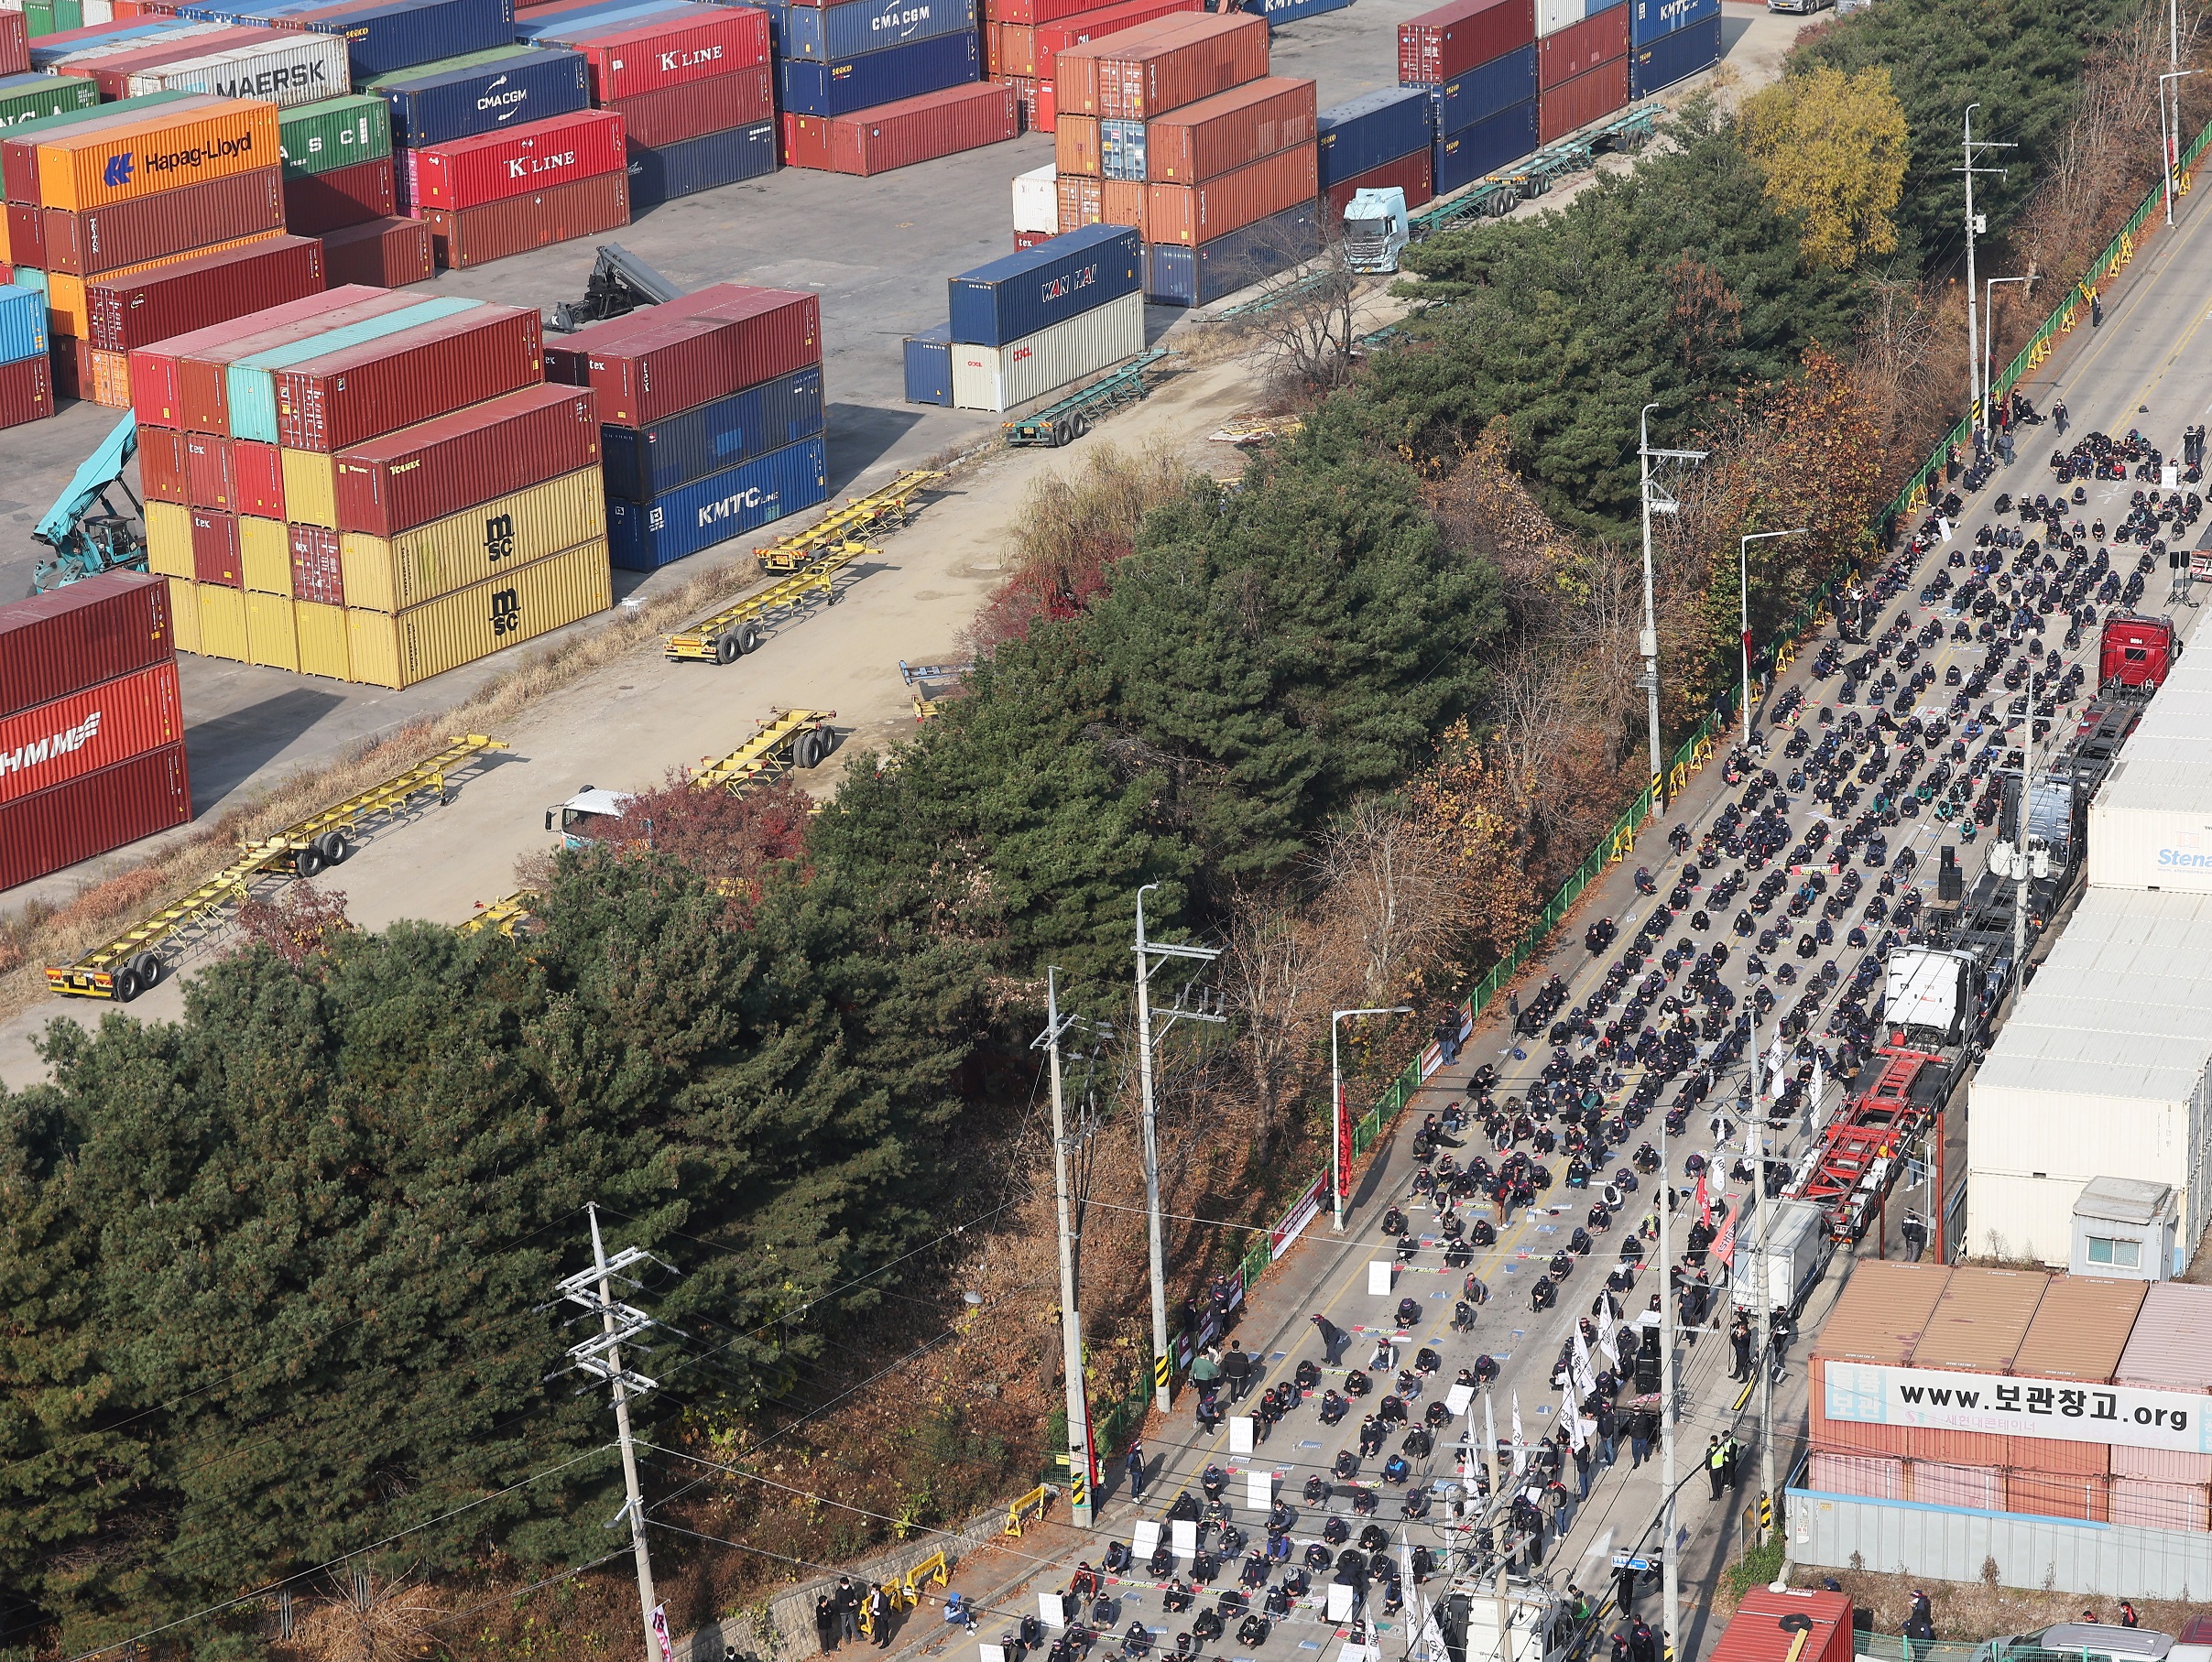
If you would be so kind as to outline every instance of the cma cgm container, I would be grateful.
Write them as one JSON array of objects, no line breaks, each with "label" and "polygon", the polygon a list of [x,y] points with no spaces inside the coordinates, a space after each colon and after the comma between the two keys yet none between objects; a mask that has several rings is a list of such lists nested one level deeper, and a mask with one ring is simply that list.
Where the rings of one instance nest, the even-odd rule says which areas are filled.
[{"label": "cma cgm container", "polygon": [[1169,244],[1147,245],[1145,252],[1145,294],[1156,302],[1190,306],[1202,306],[1313,256],[1321,250],[1322,234],[1313,202],[1305,202],[1195,248]]},{"label": "cma cgm container", "polygon": [[182,742],[185,733],[174,659],[0,719],[0,802],[20,798],[153,750]]},{"label": "cma cgm container", "polygon": [[1149,242],[1197,246],[1316,197],[1315,150],[1309,145],[1300,145],[1225,174],[1190,185],[1155,183],[1146,187],[1144,219]]},{"label": "cma cgm container", "polygon": [[591,103],[586,65],[580,55],[565,49],[512,46],[393,71],[364,82],[362,90],[381,98],[387,107],[393,143],[418,148],[491,132],[588,108]]},{"label": "cma cgm container", "polygon": [[866,177],[1019,136],[1020,118],[1013,89],[1000,82],[977,82],[834,117],[786,116],[785,150],[789,165]]},{"label": "cma cgm container", "polygon": [[0,888],[9,888],[190,820],[191,809],[183,744],[177,744],[0,806]]},{"label": "cma cgm container", "polygon": [[923,334],[904,338],[904,395],[907,402],[950,408],[953,401],[950,334],[949,326],[940,325]]},{"label": "cma cgm container", "polygon": [[353,346],[275,372],[278,442],[289,448],[328,453],[541,381],[540,319],[537,310],[486,305],[465,314],[433,321],[376,342]]},{"label": "cma cgm container", "polygon": [[167,265],[135,275],[90,279],[86,286],[87,337],[101,351],[123,352],[233,317],[321,292],[325,281],[321,244],[312,239],[285,235]]},{"label": "cma cgm container", "polygon": [[594,540],[398,614],[381,613],[349,607],[346,613],[348,657],[352,679],[398,690],[606,610],[613,603],[606,542]]},{"label": "cma cgm container", "polygon": [[1696,23],[1634,49],[1630,57],[1629,89],[1631,98],[1642,98],[1710,67],[1721,60],[1721,18],[1714,15],[1702,22]]},{"label": "cma cgm container", "polygon": [[705,133],[694,137],[653,146],[633,139],[628,146],[628,196],[632,211],[774,172],[778,165],[777,126],[771,118],[749,125]]},{"label": "cma cgm container", "polygon": [[979,80],[982,70],[976,34],[965,31],[842,60],[824,61],[784,60],[778,68],[785,114],[834,116]]},{"label": "cma cgm container", "polygon": [[1629,7],[1625,0],[1539,39],[1538,48],[1540,88],[1549,89],[1629,52]]},{"label": "cma cgm container", "polygon": [[826,499],[826,443],[816,436],[677,488],[647,504],[610,497],[607,504],[612,563],[627,570],[653,570]]},{"label": "cma cgm container", "polygon": [[1630,17],[1629,28],[1631,47],[1640,49],[1694,26],[1719,16],[1719,0],[1626,0]]},{"label": "cma cgm container", "polygon": [[119,571],[85,579],[54,592],[0,606],[0,716],[14,715],[88,688],[172,661],[174,654],[167,586],[159,578]]},{"label": "cma cgm container", "polygon": [[847,0],[842,4],[816,5],[766,0],[765,8],[772,23],[776,54],[783,59],[840,60],[913,41],[976,28],[975,0]]},{"label": "cma cgm container", "polygon": [[627,166],[622,117],[604,111],[585,110],[539,120],[517,127],[447,141],[411,151],[412,205],[418,210],[471,208],[541,190],[574,179],[620,171]]},{"label": "cma cgm container", "polygon": [[639,428],[765,380],[821,362],[820,300],[814,294],[725,284],[709,287],[673,304],[583,330],[548,348],[546,378],[597,389],[602,424]]},{"label": "cma cgm container", "polygon": [[345,450],[334,456],[334,514],[339,530],[389,537],[542,479],[599,463],[601,451],[595,396],[588,389],[540,385],[530,386]]},{"label": "cma cgm container", "polygon": [[999,347],[1033,335],[1076,315],[1139,292],[1141,283],[1140,239],[1132,228],[1103,225],[1088,227],[1051,239],[1031,250],[1007,256],[949,279],[949,317],[954,342]]},{"label": "cma cgm container", "polygon": [[1214,178],[1294,147],[1312,147],[1316,134],[1317,101],[1313,81],[1267,76],[1221,94],[1188,104],[1146,125],[1143,178],[1151,182],[1187,184]]},{"label": "cma cgm container", "polygon": [[1463,132],[1473,125],[1537,96],[1539,83],[1537,46],[1531,44],[1429,87],[1433,107],[1433,132],[1444,136]]},{"label": "cma cgm container", "polygon": [[1130,292],[1030,335],[995,346],[955,341],[952,353],[955,407],[1001,412],[1038,398],[1143,351],[1145,342],[1143,295]]},{"label": "cma cgm container", "polygon": [[[823,373],[819,364],[807,366],[643,428],[607,427],[603,430],[605,487],[610,495],[642,503],[692,482],[823,432],[825,418]],[[949,401],[949,358],[945,369],[946,397]]]},{"label": "cma cgm container", "polygon": [[[1447,4],[1398,26],[1399,81],[1405,85],[1439,83],[1535,41],[1534,0],[1450,0]],[[1631,4],[1661,4],[1662,0],[1631,0]]]},{"label": "cma cgm container", "polygon": [[1431,97],[1424,86],[1383,89],[1320,112],[1317,117],[1318,177],[1323,187],[1333,186],[1417,151],[1427,151],[1433,133]]},{"label": "cma cgm container", "polygon": [[1433,147],[1433,189],[1440,195],[1455,191],[1533,151],[1537,147],[1537,103],[1533,100],[1497,114],[1458,134],[1440,136]]}]

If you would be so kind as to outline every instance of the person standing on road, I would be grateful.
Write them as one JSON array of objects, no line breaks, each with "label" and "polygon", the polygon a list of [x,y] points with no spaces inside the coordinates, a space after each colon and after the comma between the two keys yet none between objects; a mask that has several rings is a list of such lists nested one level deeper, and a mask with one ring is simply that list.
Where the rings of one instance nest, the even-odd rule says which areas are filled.
[{"label": "person standing on road", "polygon": [[1716,1500],[1720,1498],[1726,1479],[1726,1455],[1719,1438],[1716,1434],[1709,1439],[1709,1445],[1705,1462],[1708,1472],[1711,1498]]},{"label": "person standing on road", "polygon": [[1203,1394],[1210,1392],[1222,1378],[1224,1370],[1211,1348],[1200,1352],[1191,1366],[1189,1376],[1192,1385]]},{"label": "person standing on road", "polygon": [[1349,1342],[1351,1336],[1323,1315],[1316,1313],[1309,1318],[1318,1330],[1324,1346],[1325,1365],[1334,1367],[1339,1364],[1343,1351]]},{"label": "person standing on road", "polygon": [[1146,1455],[1141,1441],[1133,1441],[1126,1456],[1125,1464],[1128,1476],[1132,1499],[1141,1499],[1145,1484]]},{"label": "person standing on road", "polygon": [[1248,1388],[1252,1369],[1251,1356],[1241,1349],[1241,1341],[1231,1340],[1227,1353],[1220,1363],[1222,1375],[1227,1380],[1231,1404],[1240,1403]]},{"label": "person standing on road", "polygon": [[1656,1417],[1648,1411],[1640,1410],[1630,1418],[1629,1429],[1632,1458],[1631,1470],[1636,1470],[1651,1457],[1651,1442],[1656,1430]]},{"label": "person standing on road", "polygon": [[1739,1489],[1741,1478],[1741,1448],[1731,1432],[1724,1437],[1722,1445],[1724,1453],[1724,1470],[1727,1487],[1732,1491]]},{"label": "person standing on road", "polygon": [[889,1601],[883,1584],[877,1583],[868,1596],[867,1606],[870,1631],[876,1648],[884,1649],[888,1647],[890,1637],[890,1622]]},{"label": "person standing on road", "polygon": [[837,1589],[833,1601],[836,1615],[839,1643],[854,1641],[857,1638],[857,1618],[861,1602],[859,1593],[848,1576],[840,1576]]},{"label": "person standing on road", "polygon": [[1640,1618],[1631,1629],[1629,1645],[1630,1662],[1660,1662],[1658,1642],[1651,1627]]},{"label": "person standing on road", "polygon": [[1901,1233],[1908,1253],[1909,1261],[1915,1263],[1920,1262],[1926,1244],[1928,1233],[1926,1222],[1917,1212],[1906,1211],[1901,1222]]},{"label": "person standing on road", "polygon": [[1586,1500],[1589,1494],[1593,1463],[1590,1445],[1586,1439],[1584,1445],[1573,1449],[1572,1453],[1577,1482],[1577,1500]]},{"label": "person standing on road", "polygon": [[1609,1469],[1617,1458],[1619,1426],[1617,1411],[1612,1400],[1601,1401],[1596,1418],[1597,1449],[1604,1464]]},{"label": "person standing on road", "polygon": [[1615,1587],[1614,1599],[1619,1613],[1624,1618],[1632,1616],[1636,1601],[1636,1583],[1638,1572],[1632,1562],[1617,1566],[1614,1571]]},{"label": "person standing on road", "polygon": [[1733,1363],[1729,1377],[1731,1381],[1748,1381],[1753,1377],[1752,1350],[1755,1337],[1747,1312],[1738,1311],[1731,1327],[1730,1339],[1733,1351]]}]

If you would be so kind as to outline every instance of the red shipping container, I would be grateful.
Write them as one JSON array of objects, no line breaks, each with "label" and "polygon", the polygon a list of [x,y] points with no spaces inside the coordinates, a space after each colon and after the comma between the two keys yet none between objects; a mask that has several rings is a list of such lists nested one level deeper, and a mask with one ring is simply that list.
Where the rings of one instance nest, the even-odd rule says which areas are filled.
[{"label": "red shipping container", "polygon": [[246,440],[228,440],[227,444],[236,511],[245,516],[281,520],[285,517],[281,454],[278,446]]},{"label": "red shipping container", "polygon": [[186,469],[185,436],[176,429],[149,426],[141,421],[137,429],[141,494],[145,499],[183,505],[189,501],[189,483]]},{"label": "red shipping container", "polygon": [[1052,233],[1017,231],[1014,234],[1014,251],[1024,252],[1038,246],[1051,238]]},{"label": "red shipping container", "polygon": [[53,369],[49,356],[39,355],[0,366],[0,428],[6,428],[49,417],[56,413]]},{"label": "red shipping container", "polygon": [[1441,83],[1536,40],[1532,0],[1452,0],[1447,4],[1398,26],[1398,80],[1404,85]]},{"label": "red shipping container", "polygon": [[866,177],[944,156],[1019,137],[1021,119],[1012,89],[997,82],[976,82],[869,108],[844,116],[826,118],[785,114],[785,159],[791,166]]},{"label": "red shipping container", "polygon": [[993,34],[1001,36],[1009,55],[1019,52],[1033,68],[1008,61],[1000,66],[1002,72],[1050,81],[1054,74],[1053,64],[1059,52],[1165,17],[1204,11],[1204,0],[1122,0],[1119,4],[1084,12],[1052,22],[1032,26],[1008,23],[993,26]]},{"label": "red shipping container", "polygon": [[91,396],[94,373],[89,343],[69,336],[49,334],[49,357],[52,396],[56,404],[82,400]]},{"label": "red shipping container", "polygon": [[245,246],[188,259],[128,276],[87,280],[85,289],[92,345],[104,351],[123,352],[324,291],[321,244],[311,237],[282,235]]},{"label": "red shipping container", "polygon": [[420,220],[395,217],[376,220],[323,235],[325,278],[335,283],[352,283],[396,288],[431,278],[435,269],[432,238],[428,225]]},{"label": "red shipping container", "polygon": [[601,452],[595,394],[587,388],[546,385],[529,387],[346,450],[334,457],[337,528],[387,538],[534,483],[599,463]]},{"label": "red shipping container", "polygon": [[1562,83],[1617,58],[1625,58],[1629,52],[1629,6],[1617,5],[1538,40],[1539,92]]},{"label": "red shipping container", "polygon": [[[1053,51],[1053,79],[1058,84],[1056,112],[1098,114],[1098,63],[1107,51],[1138,52],[1158,44],[1184,39],[1189,15],[1170,14],[1083,42],[1072,41]],[[1004,17],[999,21],[1012,25],[1027,20]],[[1069,20],[1079,24],[1083,19],[1077,16]]]},{"label": "red shipping container", "polygon": [[59,590],[0,606],[0,715],[13,714],[175,658],[166,580],[133,572],[110,572],[81,580]]},{"label": "red shipping container", "polygon": [[1052,132],[1056,124],[1056,105],[1053,83],[1050,78],[1010,77],[1006,79],[1016,93],[1022,114],[1026,130],[1035,132]]},{"label": "red shipping container", "polygon": [[16,799],[184,739],[183,722],[175,663],[170,660],[0,720],[0,802]]},{"label": "red shipping container", "polygon": [[44,245],[44,209],[35,204],[6,203],[5,208],[6,242],[7,254],[12,263],[38,269],[46,269],[46,256]]},{"label": "red shipping container", "polygon": [[234,514],[195,507],[190,516],[195,581],[232,588],[243,587],[237,517]]},{"label": "red shipping container", "polygon": [[294,598],[323,604],[344,604],[339,534],[333,530],[304,525],[288,527]]},{"label": "red shipping container", "polygon": [[2054,1476],[2103,1476],[2108,1469],[2109,1445],[1912,1427],[1906,1430],[1906,1453],[1914,1461],[1979,1469],[2003,1468]]},{"label": "red shipping container", "polygon": [[1854,1608],[1849,1598],[1843,1593],[1790,1589],[1779,1592],[1759,1586],[1746,1594],[1708,1657],[1707,1662],[1852,1662],[1855,1655]]},{"label": "red shipping container", "polygon": [[[0,137],[0,188],[8,202],[35,203],[41,202],[37,158],[41,135],[24,137]],[[86,136],[104,127],[142,120],[147,112],[120,105],[70,125],[71,136]],[[208,95],[195,95],[160,106],[158,113],[165,116],[179,116],[224,102]]]},{"label": "red shipping container", "polygon": [[1057,117],[1054,127],[1054,162],[1058,178],[1099,177],[1103,170],[1101,123],[1099,117],[1069,114]]},{"label": "red shipping container", "polygon": [[285,228],[281,168],[273,167],[86,211],[42,209],[42,241],[49,270],[87,277],[167,257],[179,252]]},{"label": "red shipping container", "polygon": [[279,443],[287,447],[326,454],[543,380],[539,313],[534,309],[485,306],[313,358],[273,373]]},{"label": "red shipping container", "polygon": [[1147,181],[1188,184],[1209,179],[1300,145],[1313,147],[1317,129],[1316,89],[1313,81],[1268,76],[1223,93],[1193,103],[1148,124],[1144,140]]},{"label": "red shipping container", "polygon": [[192,817],[183,744],[178,744],[7,804],[0,812],[0,890],[46,875],[161,831],[187,823]]},{"label": "red shipping container", "polygon": [[1096,8],[1087,0],[989,0],[990,17],[996,23],[1032,26],[1074,17],[1079,14]]},{"label": "red shipping container", "polygon": [[547,379],[597,389],[602,424],[636,427],[822,361],[819,296],[721,283],[676,302],[586,329],[547,349]]},{"label": "red shipping container", "polygon": [[559,44],[579,52],[586,60],[594,104],[603,104],[687,82],[710,79],[771,62],[768,14],[758,7],[739,6],[719,9],[703,17],[674,14],[595,28],[581,24],[572,34],[549,33],[539,37],[539,44]]},{"label": "red shipping container", "polygon": [[1628,60],[1624,55],[1539,93],[1538,104],[1539,141],[1545,146],[1626,107],[1629,101]]},{"label": "red shipping container", "polygon": [[0,14],[0,76],[29,73],[31,66],[28,51],[27,20],[21,11]]},{"label": "red shipping container", "polygon": [[1125,38],[1117,35],[1092,44],[1106,48],[1098,60],[1095,113],[1106,118],[1150,119],[1268,74],[1269,26],[1257,13],[1236,12],[1165,19],[1160,26],[1179,30],[1177,38],[1136,51],[1117,44]]},{"label": "red shipping container", "polygon": [[514,129],[490,133],[412,150],[409,197],[413,210],[473,208],[627,168],[624,125],[620,115],[603,110],[588,110],[551,117]]},{"label": "red shipping container", "polygon": [[230,441],[224,439],[202,433],[190,433],[185,439],[186,473],[189,490],[188,502],[194,507],[230,512],[237,512],[236,493],[232,475]]},{"label": "red shipping container", "polygon": [[428,210],[424,215],[438,264],[445,268],[468,268],[565,241],[627,225],[630,221],[627,167],[615,172],[578,179],[529,196],[517,197],[465,210]]},{"label": "red shipping container", "polygon": [[2094,1476],[2056,1476],[2010,1471],[2005,1477],[2005,1509],[2009,1512],[2101,1523],[2108,1522],[2108,1478]]},{"label": "red shipping container", "polygon": [[[153,346],[131,351],[134,405],[141,428],[198,426],[202,431],[226,432],[227,420],[194,424],[185,419],[183,359],[210,356],[210,361],[229,361],[223,353],[230,343],[246,341],[267,332],[308,325],[307,333],[335,323],[316,323],[314,320],[338,314],[341,320],[352,320],[351,309],[366,303],[383,311],[406,303],[376,290],[351,287],[307,296],[285,304],[232,319],[162,341]],[[216,408],[221,412],[219,389]]]},{"label": "red shipping container", "polygon": [[603,107],[624,117],[626,136],[632,144],[656,147],[774,118],[773,69],[761,65],[611,102]]},{"label": "red shipping container", "polygon": [[396,200],[393,159],[385,157],[316,175],[285,180],[287,227],[295,235],[312,236],[395,214]]},{"label": "red shipping container", "polygon": [[1144,226],[1148,241],[1193,247],[1317,197],[1317,149],[1310,142],[1195,185],[1153,184],[1145,186]]},{"label": "red shipping container", "polygon": [[1395,187],[1404,191],[1407,208],[1412,209],[1433,199],[1433,151],[1424,148],[1328,188],[1325,198],[1327,208],[1325,223],[1332,232],[1342,223],[1344,213],[1353,196],[1361,189],[1384,189]]}]

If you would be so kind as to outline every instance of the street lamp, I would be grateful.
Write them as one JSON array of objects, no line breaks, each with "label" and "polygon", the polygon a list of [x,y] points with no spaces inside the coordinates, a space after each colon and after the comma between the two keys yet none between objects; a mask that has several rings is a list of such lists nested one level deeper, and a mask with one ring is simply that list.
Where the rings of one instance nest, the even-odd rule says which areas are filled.
[{"label": "street lamp", "polygon": [[1742,727],[1745,744],[1749,745],[1751,739],[1750,704],[1750,684],[1749,669],[1749,639],[1748,607],[1748,545],[1749,541],[1809,534],[1809,527],[1797,527],[1790,530],[1748,534],[1739,538],[1739,598],[1741,610],[1742,692]]},{"label": "street lamp", "polygon": [[1995,328],[1993,304],[1993,290],[1996,286],[2011,283],[2032,283],[2035,278],[2032,273],[2025,277],[1994,277],[1986,280],[1984,311],[1983,418],[1984,432],[1988,433],[1994,425],[1993,357]]},{"label": "street lamp", "polygon": [[1411,1013],[1411,1005],[1340,1010],[1333,1011],[1331,1035],[1333,1125],[1331,1168],[1335,1230],[1340,1233],[1344,1228],[1344,1159],[1345,1135],[1344,1105],[1338,1049],[1338,1027],[1346,1018]]},{"label": "street lamp", "polygon": [[2170,227],[2174,224],[2174,166],[2179,134],[2178,87],[2174,88],[2172,95],[2173,111],[2172,134],[2170,138],[2167,115],[2168,97],[2166,83],[2198,73],[2194,70],[2174,71],[2158,76],[2161,127],[2162,175],[2164,186],[2166,224]]}]

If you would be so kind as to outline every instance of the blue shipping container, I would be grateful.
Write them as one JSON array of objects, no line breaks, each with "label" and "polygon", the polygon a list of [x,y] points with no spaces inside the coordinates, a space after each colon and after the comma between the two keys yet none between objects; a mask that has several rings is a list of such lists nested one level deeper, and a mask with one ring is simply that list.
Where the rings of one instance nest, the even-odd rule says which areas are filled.
[{"label": "blue shipping container", "polygon": [[515,33],[518,39],[528,40],[576,38],[599,28],[623,26],[655,14],[682,10],[684,0],[604,0],[603,4],[566,10],[542,18],[533,18],[528,10],[518,18]]},{"label": "blue shipping container", "polygon": [[978,37],[973,30],[832,61],[782,60],[778,67],[782,113],[789,114],[834,116],[975,81],[981,76]]},{"label": "blue shipping container", "polygon": [[42,288],[11,283],[0,286],[0,363],[11,364],[44,354],[48,351],[47,319],[47,296]]},{"label": "blue shipping container", "polygon": [[297,27],[343,36],[348,42],[350,72],[355,81],[394,70],[514,43],[515,29],[511,0],[364,0],[325,16],[305,18],[299,14],[320,10],[329,0],[264,0],[259,4],[238,5],[225,0],[181,8],[178,16],[195,19]]},{"label": "blue shipping container", "polygon": [[652,570],[826,500],[826,440],[814,437],[682,486],[648,505],[610,497],[607,508],[611,563],[623,570]]},{"label": "blue shipping container", "polygon": [[950,407],[953,404],[950,334],[949,326],[941,325],[921,335],[907,337],[904,342],[905,396],[906,402]]},{"label": "blue shipping container", "polygon": [[650,206],[773,172],[779,165],[776,125],[772,120],[713,133],[656,147],[631,141],[627,144],[627,168],[632,213]]},{"label": "blue shipping container", "polygon": [[1532,44],[1506,54],[1445,82],[1426,87],[1434,105],[1433,132],[1440,136],[1456,135],[1516,105],[1535,99],[1538,92],[1537,47]]},{"label": "blue shipping container", "polygon": [[1145,290],[1149,300],[1193,307],[1207,304],[1269,275],[1312,258],[1321,248],[1321,233],[1315,205],[1304,202],[1195,248],[1169,244],[1148,244],[1145,250]]},{"label": "blue shipping container", "polygon": [[1715,16],[1671,34],[1640,49],[1632,51],[1629,60],[1630,98],[1642,98],[1717,62],[1721,55],[1721,18]]},{"label": "blue shipping container", "polygon": [[1104,178],[1128,182],[1144,182],[1146,179],[1146,123],[1140,120],[1107,119],[1100,122],[1102,172]]},{"label": "blue shipping container", "polygon": [[949,319],[953,342],[986,346],[1004,346],[1140,288],[1142,245],[1136,228],[1099,224],[1050,238],[1032,248],[986,264],[949,279]]},{"label": "blue shipping container", "polygon": [[1630,40],[1631,51],[1673,34],[1720,16],[1720,0],[1630,0]]},{"label": "blue shipping container", "polygon": [[1433,132],[1432,102],[1425,87],[1384,89],[1320,112],[1317,125],[1319,182],[1324,190],[1430,146]]},{"label": "blue shipping container", "polygon": [[1533,101],[1500,113],[1458,134],[1439,136],[1433,150],[1435,195],[1444,196],[1533,152],[1538,147],[1537,106]]},{"label": "blue shipping container", "polygon": [[823,6],[789,4],[789,0],[762,0],[770,20],[776,56],[826,61],[976,28],[976,0],[853,0]]},{"label": "blue shipping container", "polygon": [[86,49],[91,45],[107,46],[160,35],[177,27],[179,19],[169,16],[162,16],[103,34],[94,43],[82,38],[51,46],[37,38],[29,42],[30,61],[34,71],[44,72],[60,59]]},{"label": "blue shipping container", "polygon": [[1270,26],[1270,30],[1302,19],[1345,8],[1353,4],[1353,0],[1242,0],[1242,9],[1267,17]]},{"label": "blue shipping container", "polygon": [[417,148],[586,109],[590,105],[587,67],[580,54],[561,49],[516,47],[497,60],[457,69],[442,69],[435,63],[375,79],[359,89],[382,95],[389,104],[393,145]]},{"label": "blue shipping container", "polygon": [[825,431],[823,368],[815,364],[641,429],[603,427],[603,464],[608,494],[643,503],[717,472],[724,471]]}]

